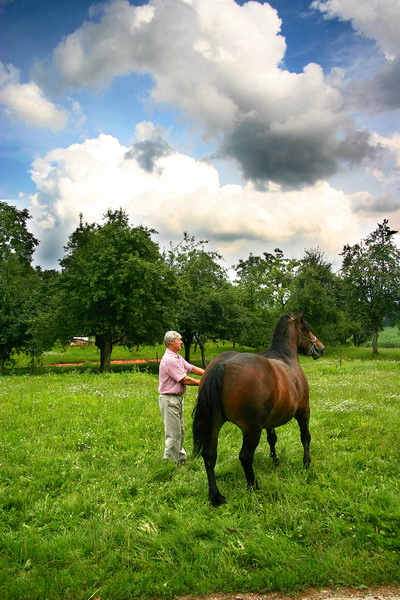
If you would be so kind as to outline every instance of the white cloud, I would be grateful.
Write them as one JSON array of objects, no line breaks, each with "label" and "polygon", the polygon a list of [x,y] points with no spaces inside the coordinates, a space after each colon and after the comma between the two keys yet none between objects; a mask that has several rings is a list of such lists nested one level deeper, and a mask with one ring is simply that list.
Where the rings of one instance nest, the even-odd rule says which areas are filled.
[{"label": "white cloud", "polygon": [[50,128],[55,131],[63,129],[65,127],[68,117],[67,112],[46,99],[42,91],[37,84],[33,82],[27,83],[20,83],[19,78],[20,78],[19,71],[10,64],[7,68],[0,62],[0,101],[5,107],[7,114],[23,121],[30,126]]},{"label": "white cloud", "polygon": [[385,54],[388,59],[392,59],[399,55],[399,39],[400,3],[392,0],[369,0],[365,3],[358,0],[314,0],[311,6],[323,12],[327,17],[332,18],[336,17],[342,20],[350,20],[354,29],[359,33],[371,39],[375,40]]},{"label": "white cloud", "polygon": [[[30,211],[40,229],[35,232],[45,245],[41,252],[51,254],[46,248],[46,240],[52,244],[57,236],[58,252],[68,236],[77,226],[80,212],[88,222],[101,222],[105,211],[122,207],[128,214],[133,225],[141,224],[157,230],[166,244],[171,240],[179,240],[185,230],[199,237],[205,237],[222,252],[227,261],[231,263],[238,258],[237,252],[246,253],[268,245],[281,246],[295,238],[302,248],[318,246],[336,256],[345,242],[359,240],[360,227],[351,207],[351,199],[324,181],[300,191],[284,191],[275,185],[273,191],[260,192],[251,185],[220,185],[217,171],[209,164],[175,152],[155,158],[157,168],[150,172],[142,168],[129,149],[107,134],[100,136],[66,148],[55,149],[33,163],[32,178],[37,188],[37,194],[32,198]],[[154,130],[147,125],[139,128],[142,136],[147,128],[154,140]]]},{"label": "white cloud", "polygon": [[400,199],[396,198],[394,194],[390,192],[386,192],[377,197],[367,192],[361,192],[353,196],[355,203],[355,210],[358,212],[385,214],[387,216],[393,216],[399,220],[400,214]]},{"label": "white cloud", "polygon": [[280,32],[281,22],[275,9],[266,3],[248,2],[241,6],[232,0],[152,0],[146,6],[133,6],[126,0],[116,0],[97,9],[96,19],[88,22],[64,40],[54,51],[52,68],[47,74],[48,82],[59,81],[60,90],[104,86],[114,78],[132,72],[149,73],[155,78],[151,96],[153,101],[178,106],[202,129],[207,137],[218,142],[220,156],[236,160],[245,177],[265,186],[270,180],[293,188],[312,184],[337,172],[343,163],[349,160],[360,163],[375,152],[366,134],[355,130],[352,120],[342,110],[343,99],[340,92],[326,81],[321,67],[315,63],[305,66],[303,73],[291,73],[281,67],[287,45]]},{"label": "white cloud", "polygon": [[395,168],[399,177],[400,175],[400,132],[395,132],[391,137],[376,136],[377,142],[388,148],[395,157]]},{"label": "white cloud", "polygon": [[370,172],[376,180],[380,182],[387,191],[388,187],[393,184],[398,186],[400,179],[400,132],[395,132],[389,136],[383,136],[376,133],[372,133],[372,138],[377,146],[379,145],[385,153],[386,159],[383,163],[381,169],[376,165],[371,168]]}]

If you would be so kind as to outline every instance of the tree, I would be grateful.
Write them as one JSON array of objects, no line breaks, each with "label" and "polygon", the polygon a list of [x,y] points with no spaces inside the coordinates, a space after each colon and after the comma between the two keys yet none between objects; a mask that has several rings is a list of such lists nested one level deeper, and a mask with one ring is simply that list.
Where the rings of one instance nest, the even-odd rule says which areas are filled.
[{"label": "tree", "polygon": [[383,329],[385,316],[397,320],[400,316],[400,251],[394,243],[393,237],[397,232],[389,228],[387,218],[382,224],[378,224],[376,229],[358,244],[353,246],[345,245],[342,252],[343,260],[341,271],[344,282],[349,311],[355,320],[360,320],[365,330],[372,332],[372,353],[377,355],[379,332]]},{"label": "tree", "polygon": [[326,260],[323,252],[318,248],[305,250],[305,255],[300,262],[298,271],[293,283],[290,304],[291,311],[300,307],[304,308],[307,318],[313,326],[319,337],[325,341],[343,343],[353,333],[353,327],[346,317],[344,302],[344,296],[341,279],[333,272],[331,263]]},{"label": "tree", "polygon": [[171,306],[175,290],[174,278],[151,235],[156,232],[141,226],[131,227],[125,212],[121,209],[116,211],[108,211],[103,225],[83,223],[81,214],[79,226],[69,238],[65,256],[60,262],[62,269],[60,285],[60,318],[63,324],[64,339],[78,334],[95,337],[95,343],[100,351],[100,372],[109,372],[112,349],[116,343],[130,347],[142,344],[153,344],[161,338],[169,321]]},{"label": "tree", "polygon": [[33,317],[40,309],[40,305],[37,300],[38,277],[31,265],[32,254],[39,242],[27,229],[27,221],[30,217],[27,210],[21,210],[0,201],[0,375],[4,370],[4,365],[10,358],[13,352],[23,349],[31,338],[30,325]]},{"label": "tree", "polygon": [[27,209],[20,210],[0,200],[0,261],[7,260],[11,256],[15,256],[19,262],[29,265],[31,264],[32,256],[35,249],[39,242],[27,229],[27,220],[31,218]]},{"label": "tree", "polygon": [[254,347],[266,346],[271,336],[277,320],[283,313],[291,295],[291,287],[298,265],[298,261],[291,259],[286,259],[280,249],[276,247],[274,254],[265,252],[260,256],[249,255],[248,260],[240,260],[234,268],[237,274],[236,283],[242,307],[246,313],[247,326],[242,331],[241,342]]},{"label": "tree", "polygon": [[40,359],[44,351],[49,350],[53,347],[58,338],[58,327],[59,317],[57,308],[58,306],[58,292],[60,276],[59,271],[53,270],[43,270],[36,266],[35,273],[34,306],[32,307],[28,322],[27,337],[22,347],[23,351],[30,356],[31,362],[31,366],[34,367],[36,362]]},{"label": "tree", "polygon": [[246,261],[240,260],[235,269],[239,277],[239,284],[246,288],[249,298],[253,297],[250,302],[269,307],[278,307],[282,313],[290,297],[291,293],[290,289],[298,264],[298,260],[284,258],[283,251],[276,247],[274,254],[265,252],[263,253],[263,257],[255,256],[251,253]]},{"label": "tree", "polygon": [[226,339],[229,330],[230,324],[234,319],[235,304],[233,300],[233,296],[230,292],[232,286],[228,281],[226,270],[220,264],[221,257],[217,252],[206,251],[205,246],[207,242],[202,240],[198,241],[184,232],[183,240],[175,247],[171,246],[168,255],[168,262],[176,274],[178,283],[176,310],[177,327],[181,333],[185,349],[185,358],[189,363],[192,342],[196,341],[199,345],[201,350],[203,366],[205,366],[205,340],[210,339]]}]

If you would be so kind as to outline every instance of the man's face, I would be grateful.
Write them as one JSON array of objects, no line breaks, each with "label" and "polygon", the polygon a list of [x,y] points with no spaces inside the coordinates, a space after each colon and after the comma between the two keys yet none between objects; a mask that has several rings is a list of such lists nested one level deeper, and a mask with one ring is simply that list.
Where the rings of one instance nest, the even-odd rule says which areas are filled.
[{"label": "man's face", "polygon": [[176,353],[178,353],[180,350],[182,346],[183,342],[181,337],[180,337],[175,340],[171,341],[169,345],[169,349]]}]

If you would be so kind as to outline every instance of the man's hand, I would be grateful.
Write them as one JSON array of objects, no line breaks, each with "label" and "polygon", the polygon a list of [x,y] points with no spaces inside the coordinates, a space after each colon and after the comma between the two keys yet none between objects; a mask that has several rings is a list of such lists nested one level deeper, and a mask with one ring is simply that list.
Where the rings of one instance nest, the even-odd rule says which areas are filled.
[{"label": "man's hand", "polygon": [[198,375],[202,375],[204,374],[204,370],[203,369],[196,366],[193,366],[193,368],[192,372]]},{"label": "man's hand", "polygon": [[184,385],[193,386],[199,386],[200,380],[187,376],[185,376],[181,381]]}]

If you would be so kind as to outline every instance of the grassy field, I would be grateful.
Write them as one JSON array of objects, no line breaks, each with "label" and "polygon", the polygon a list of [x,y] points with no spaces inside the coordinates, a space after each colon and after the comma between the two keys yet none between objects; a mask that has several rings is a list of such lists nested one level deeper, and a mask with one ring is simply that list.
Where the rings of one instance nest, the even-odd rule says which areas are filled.
[{"label": "grassy field", "polygon": [[[94,373],[99,371],[99,351],[94,344],[86,344],[82,346],[66,347],[56,347],[44,353],[40,360],[32,367],[29,356],[22,354],[14,355],[12,361],[6,365],[5,373],[10,375],[31,374],[47,374],[61,372],[78,372],[82,373],[90,371]],[[166,347],[162,343],[155,346],[147,346],[136,349],[130,350],[122,346],[114,346],[112,353],[112,372],[118,372],[127,371],[132,373],[132,370],[158,373],[158,362],[162,357]],[[229,342],[209,342],[206,346],[206,358],[208,363],[215,356],[226,350],[247,351],[254,352],[254,349],[237,345],[233,348]],[[200,363],[201,358],[200,349],[192,345],[191,362]],[[134,367],[128,364],[118,364],[122,361],[146,360],[146,364],[139,364]]]},{"label": "grassy field", "polygon": [[[219,457],[216,470],[220,488],[230,503],[215,510],[208,504],[206,476],[201,458],[179,468],[162,461],[163,440],[162,423],[157,405],[157,375],[133,369],[101,376],[91,368],[85,371],[48,370],[47,374],[7,376],[0,379],[0,597],[4,600],[89,600],[166,599],[215,591],[239,592],[276,590],[292,593],[308,587],[367,586],[400,582],[400,478],[399,455],[400,349],[382,350],[378,360],[369,360],[368,349],[333,349],[321,360],[301,359],[311,387],[312,466],[306,473],[301,466],[302,450],[295,421],[277,430],[280,465],[276,468],[269,460],[265,438],[256,451],[255,467],[261,490],[248,492],[238,457],[241,440],[240,430],[227,423],[220,434]],[[190,388],[186,395],[187,452],[191,451],[191,413],[197,392]]]},{"label": "grassy field", "polygon": [[[392,326],[394,327],[385,327],[383,331],[379,334],[379,345],[384,348],[384,347],[389,348],[400,348],[400,332],[399,327]],[[366,345],[371,347],[371,341]]]},{"label": "grassy field", "polygon": [[[32,368],[29,357],[23,354],[14,356],[12,363],[6,366],[6,374],[23,374],[31,371],[37,374],[47,374],[57,372],[61,369],[65,372],[97,372],[99,363],[99,350],[92,344],[86,344],[82,346],[56,347],[51,351],[45,352],[38,363]],[[145,359],[149,363],[135,367],[136,371],[146,371],[152,373],[158,373],[157,361],[162,357],[165,349],[163,344],[150,347],[145,347],[129,350],[122,346],[115,346],[112,353],[112,361],[126,361],[138,359]],[[386,327],[379,337],[379,355],[374,359],[381,360],[390,360],[392,356],[397,356],[396,349],[400,349],[400,333],[398,327]],[[349,358],[353,358],[371,360],[371,344],[366,344],[358,348],[351,346],[344,348],[338,348],[328,347],[326,351],[328,356],[339,358],[345,356]],[[216,343],[210,342],[206,344],[206,357],[207,363],[211,361],[213,357],[224,351],[234,349],[238,351],[254,351],[254,349],[238,345],[234,348],[227,342]],[[199,348],[193,345],[191,359],[195,364],[199,363],[201,357]],[[127,371],[132,372],[132,367],[128,365],[114,364],[112,366],[113,372]],[[60,367],[55,365],[65,365]]]}]

